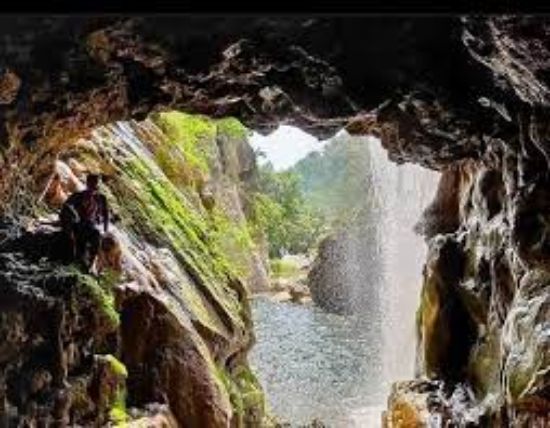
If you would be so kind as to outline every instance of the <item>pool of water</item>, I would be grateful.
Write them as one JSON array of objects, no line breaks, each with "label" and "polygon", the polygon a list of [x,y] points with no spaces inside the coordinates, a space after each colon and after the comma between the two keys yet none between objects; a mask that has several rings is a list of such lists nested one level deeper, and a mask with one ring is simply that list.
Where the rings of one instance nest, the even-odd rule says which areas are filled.
[{"label": "pool of water", "polygon": [[381,358],[381,349],[379,325],[369,322],[368,315],[354,316],[343,316],[326,313],[311,305],[306,306],[272,301],[266,298],[256,298],[252,303],[257,342],[250,355],[250,363],[255,368],[267,396],[268,403],[275,414],[293,426],[310,422],[316,417],[330,427],[345,428],[351,427],[375,428],[380,426],[381,415],[389,388],[383,381],[383,370]]}]

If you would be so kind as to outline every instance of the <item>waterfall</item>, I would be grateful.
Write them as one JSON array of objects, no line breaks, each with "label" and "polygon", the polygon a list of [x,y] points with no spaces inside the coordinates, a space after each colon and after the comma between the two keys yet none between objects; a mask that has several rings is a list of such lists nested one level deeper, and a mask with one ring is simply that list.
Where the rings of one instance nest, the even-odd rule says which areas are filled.
[{"label": "waterfall", "polygon": [[399,165],[388,160],[387,152],[382,148],[380,140],[373,137],[365,137],[371,160],[372,190],[376,195],[377,202],[375,219],[377,223],[378,239],[383,262],[381,267],[383,280],[378,291],[382,317],[381,322],[383,373],[387,389],[393,381],[413,378],[415,353],[415,314],[418,307],[422,280],[422,269],[426,256],[427,247],[422,236],[417,235],[412,229],[434,196],[440,174],[413,164]]},{"label": "waterfall", "polygon": [[410,164],[398,165],[390,161],[379,140],[373,137],[352,137],[343,134],[341,142],[350,146],[338,158],[342,168],[334,179],[346,184],[336,188],[343,193],[338,201],[344,207],[328,238],[317,259],[316,271],[328,299],[335,300],[352,310],[333,313],[319,306],[297,305],[258,299],[252,302],[257,341],[250,357],[276,414],[295,424],[304,424],[316,417],[334,428],[379,428],[391,382],[413,378],[416,347],[415,322],[422,281],[422,271],[427,249],[423,237],[415,234],[413,228],[435,195],[439,173]]}]

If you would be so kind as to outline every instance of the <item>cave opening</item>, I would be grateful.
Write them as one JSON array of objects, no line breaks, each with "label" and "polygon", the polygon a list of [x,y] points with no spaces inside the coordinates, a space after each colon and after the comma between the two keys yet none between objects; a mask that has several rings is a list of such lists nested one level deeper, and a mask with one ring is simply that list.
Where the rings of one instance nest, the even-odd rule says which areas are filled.
[{"label": "cave opening", "polygon": [[[41,221],[55,222],[55,211],[72,192],[83,190],[87,172],[103,174],[103,188],[113,212],[111,231],[120,244],[121,254],[102,259],[108,270],[120,263],[122,292],[116,291],[121,317],[122,343],[110,343],[105,349],[119,356],[129,369],[127,404],[143,405],[150,401],[162,401],[163,393],[134,386],[159,384],[159,376],[174,376],[146,373],[155,365],[163,366],[165,345],[160,341],[157,349],[136,353],[135,316],[148,318],[144,311],[128,318],[138,300],[148,307],[154,304],[142,295],[144,290],[169,296],[172,315],[181,316],[192,307],[194,329],[209,343],[223,343],[211,349],[215,363],[224,365],[239,354],[228,354],[223,338],[234,325],[221,297],[202,284],[205,271],[217,271],[223,263],[236,268],[229,271],[243,280],[250,294],[255,340],[249,361],[275,415],[292,423],[308,423],[315,419],[337,426],[377,426],[391,383],[413,377],[415,346],[415,316],[422,282],[421,267],[426,255],[425,243],[412,229],[433,197],[439,174],[412,164],[398,165],[390,161],[379,139],[373,136],[353,136],[342,130],[322,141],[295,127],[282,125],[266,137],[249,130],[233,118],[216,119],[174,111],[152,114],[144,121],[116,122],[100,127],[49,152],[45,148],[39,162],[29,167],[40,186],[39,196],[49,209]],[[196,266],[209,258],[213,263],[208,266]],[[195,246],[209,246],[202,255]]]},{"label": "cave opening", "polygon": [[[380,418],[391,383],[414,377],[416,316],[422,283],[422,270],[428,246],[414,228],[435,195],[440,173],[410,164],[398,165],[390,160],[379,139],[373,136],[352,136],[343,129],[327,140],[320,140],[292,126],[282,126],[267,136],[253,134],[249,141],[259,156],[260,175],[269,176],[263,190],[282,204],[288,201],[290,182],[297,182],[297,196],[308,220],[294,218],[296,209],[280,220],[280,229],[273,227],[268,232],[270,264],[270,290],[256,293],[252,303],[257,342],[252,349],[250,358],[276,414],[294,424],[306,424],[316,419],[331,426],[342,427],[380,426]],[[295,243],[292,239],[293,223],[300,224],[300,235]]]}]

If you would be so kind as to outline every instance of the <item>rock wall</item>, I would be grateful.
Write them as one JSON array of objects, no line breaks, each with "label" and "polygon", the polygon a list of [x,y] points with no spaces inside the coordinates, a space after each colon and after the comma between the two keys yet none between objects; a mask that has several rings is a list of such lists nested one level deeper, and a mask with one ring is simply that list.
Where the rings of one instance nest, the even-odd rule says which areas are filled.
[{"label": "rock wall", "polygon": [[486,147],[481,158],[456,162],[444,169],[437,196],[416,228],[425,232],[429,248],[428,259],[424,268],[424,281],[418,317],[417,381],[396,385],[389,400],[389,411],[386,416],[386,426],[422,425],[434,418],[461,426],[469,423],[478,426],[546,426],[550,421],[549,382],[549,346],[550,297],[547,277],[548,273],[546,231],[548,173],[544,132],[547,120],[544,77],[540,71],[549,53],[539,51],[541,57],[533,58],[530,50],[539,45],[541,35],[548,33],[547,23],[534,19],[496,18],[488,21],[465,20],[464,40],[474,56],[492,69],[496,79],[505,79],[503,85],[510,85],[508,96],[516,102],[489,105],[516,127],[510,133],[501,128],[499,137],[485,138]]},{"label": "rock wall", "polygon": [[363,209],[357,213],[357,218],[333,232],[319,243],[318,252],[308,276],[308,285],[314,302],[322,308],[330,312],[345,314],[367,311],[372,316],[368,318],[375,326],[380,324],[380,311],[381,303],[379,298],[378,291],[383,281],[383,258],[378,241],[378,233],[375,222],[369,222],[375,214],[373,210]]},{"label": "rock wall", "polygon": [[[548,397],[549,340],[546,334],[550,317],[547,271],[543,256],[545,245],[544,207],[547,202],[546,179],[537,180],[524,187],[519,184],[516,172],[517,158],[504,148],[492,161],[465,163],[445,172],[440,184],[450,193],[441,192],[427,212],[426,221],[431,223],[428,259],[424,268],[424,282],[417,322],[419,345],[417,359],[418,377],[445,381],[426,394],[428,382],[420,380],[413,384],[397,386],[390,402],[389,426],[426,421],[435,414],[455,424],[473,423],[477,426],[546,426],[550,420]],[[399,408],[405,400],[411,405],[423,394],[424,410],[429,409],[428,415],[421,416],[418,408],[407,417]],[[434,215],[438,211],[458,220],[452,232],[444,221],[434,227]],[[434,395],[442,403],[439,407],[429,404]],[[445,203],[451,193],[458,203]],[[404,399],[407,393],[417,398]]]},{"label": "rock wall", "polygon": [[104,187],[115,221],[110,230],[116,246],[102,250],[98,262],[103,268],[97,277],[83,274],[63,260],[64,246],[55,224],[55,215],[31,219],[27,226],[5,225],[0,252],[2,267],[1,369],[2,391],[1,417],[7,427],[22,424],[98,425],[159,419],[172,426],[193,427],[258,426],[265,416],[262,390],[247,364],[246,355],[254,339],[248,302],[248,286],[262,286],[261,264],[247,231],[243,203],[246,199],[245,181],[253,181],[255,160],[246,142],[245,128],[234,120],[217,121],[173,113],[140,123],[119,123],[95,130],[88,138],[67,143],[54,157],[43,194],[46,213],[59,206],[70,191],[81,188],[86,171],[105,173]]}]

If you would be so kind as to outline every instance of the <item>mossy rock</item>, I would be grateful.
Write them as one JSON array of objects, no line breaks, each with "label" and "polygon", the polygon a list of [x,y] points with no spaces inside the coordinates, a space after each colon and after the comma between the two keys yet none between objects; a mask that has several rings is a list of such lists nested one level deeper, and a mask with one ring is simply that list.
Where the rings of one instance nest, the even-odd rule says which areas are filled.
[{"label": "mossy rock", "polygon": [[431,378],[439,378],[457,380],[461,379],[466,373],[471,349],[477,337],[477,327],[462,300],[460,295],[459,286],[464,271],[463,256],[461,243],[452,236],[446,235],[431,241],[421,298],[421,306],[417,316],[418,327],[421,339],[421,360],[423,373]]},{"label": "mossy rock", "polygon": [[491,393],[501,393],[495,389],[498,389],[500,384],[501,360],[500,333],[499,329],[493,327],[480,337],[472,350],[468,370],[468,377],[478,396],[484,397]]},{"label": "mossy rock", "polygon": [[99,401],[98,405],[100,412],[106,413],[110,422],[116,425],[126,422],[129,418],[126,412],[126,381],[128,373],[124,364],[111,354],[105,355],[95,355],[95,372],[96,374],[95,383]]},{"label": "mossy rock", "polygon": [[218,367],[217,372],[219,377],[229,394],[230,400],[235,411],[234,423],[236,427],[261,426],[265,413],[265,397],[257,379],[248,366],[241,365],[234,369],[231,375],[226,368]]},{"label": "mossy rock", "polygon": [[58,268],[57,275],[71,275],[77,278],[78,289],[83,298],[92,300],[97,308],[97,312],[102,320],[104,321],[105,327],[108,331],[115,331],[118,327],[120,323],[120,317],[115,307],[115,300],[113,291],[114,281],[113,276],[103,276],[99,278],[81,272],[77,266],[72,266]]}]

